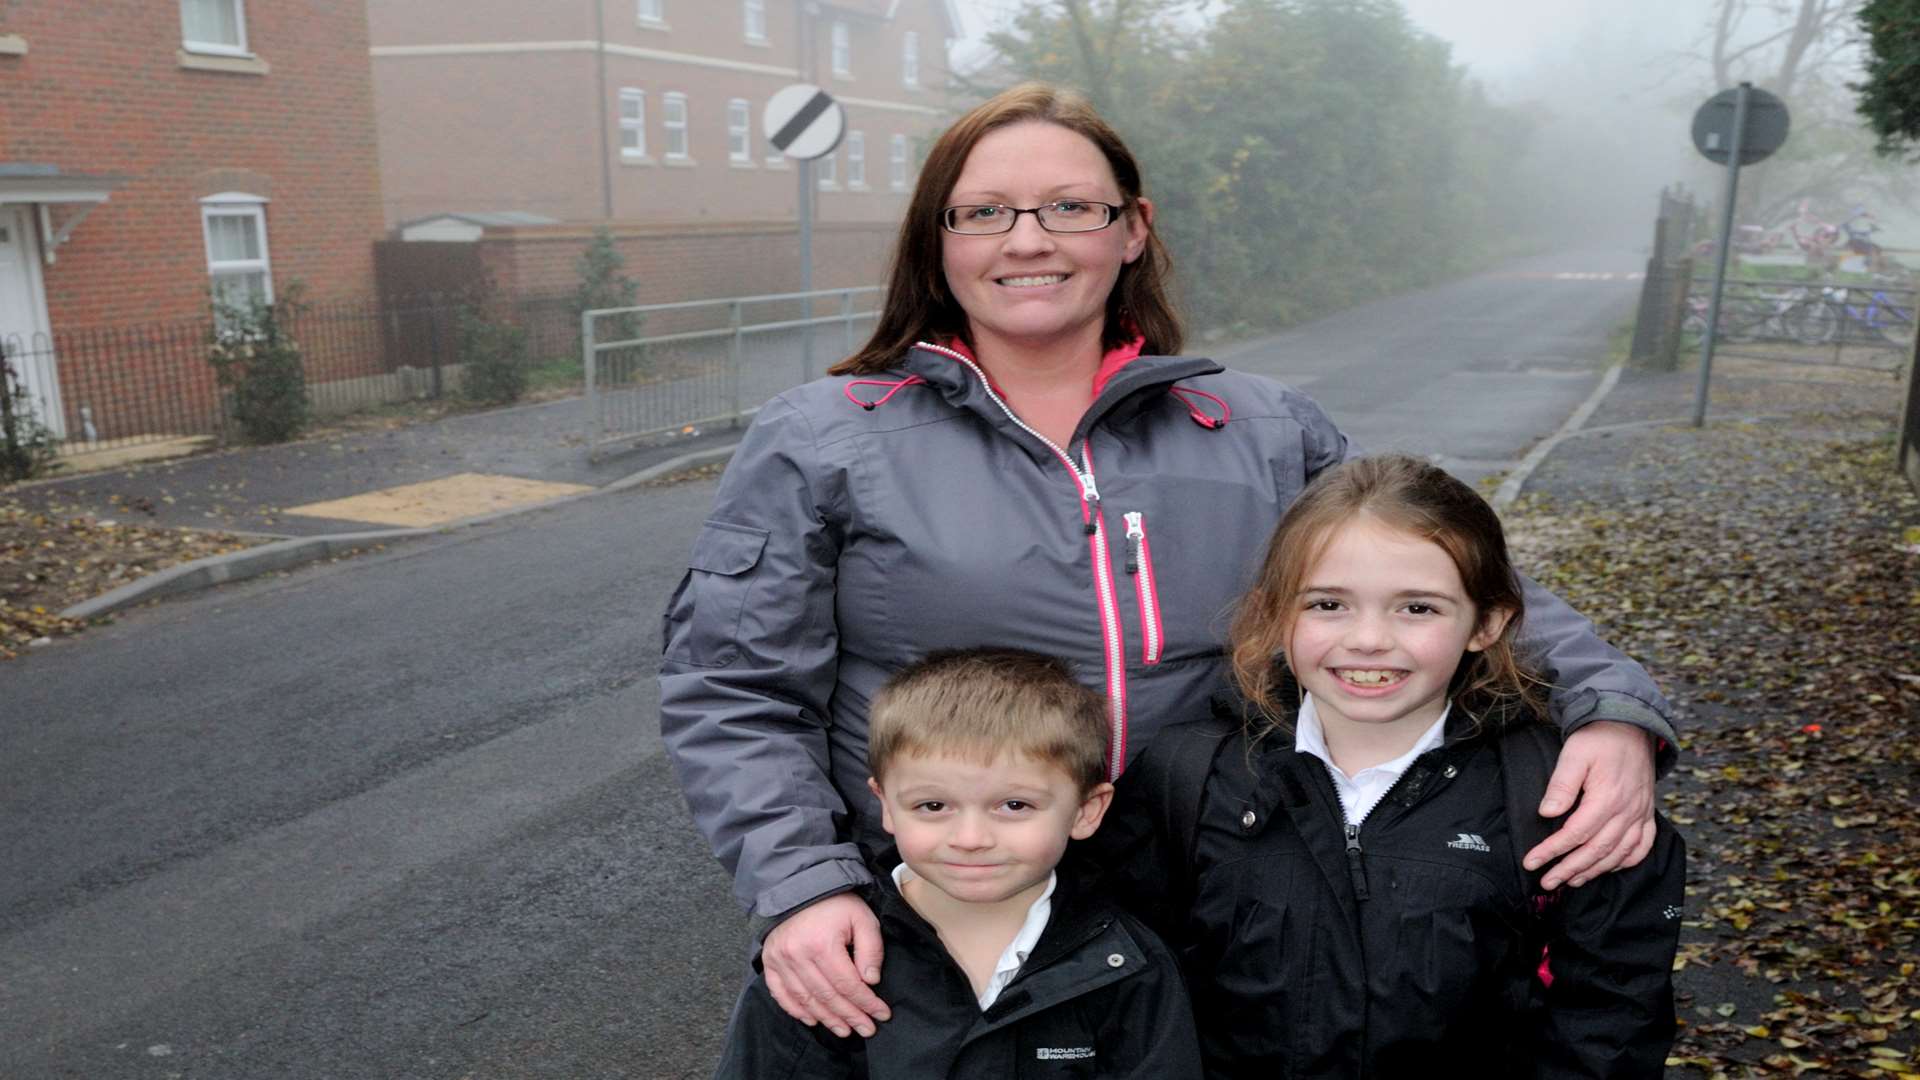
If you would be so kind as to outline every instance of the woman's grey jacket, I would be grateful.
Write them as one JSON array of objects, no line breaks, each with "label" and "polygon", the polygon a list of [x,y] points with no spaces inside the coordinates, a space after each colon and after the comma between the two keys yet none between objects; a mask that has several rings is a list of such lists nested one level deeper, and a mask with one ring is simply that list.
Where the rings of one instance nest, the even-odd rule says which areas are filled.
[{"label": "woman's grey jacket", "polygon": [[[1066,447],[1055,446],[1019,421],[964,352],[921,344],[884,378],[823,378],[776,397],[761,409],[731,461],[665,616],[661,730],[697,824],[734,878],[735,895],[760,923],[871,880],[857,844],[882,847],[877,808],[865,786],[868,702],[890,673],[936,649],[990,645],[1026,648],[1062,657],[1110,702],[1113,774],[1165,724],[1202,716],[1226,669],[1222,646],[1233,600],[1249,585],[1277,519],[1312,476],[1355,452],[1313,400],[1271,380],[1225,370],[1208,359],[1139,356],[1110,374]],[[1598,718],[1630,721],[1661,739],[1663,770],[1672,754],[1666,703],[1643,669],[1597,638],[1588,620],[1528,581],[1526,635],[1555,683],[1551,709],[1565,732]]]}]

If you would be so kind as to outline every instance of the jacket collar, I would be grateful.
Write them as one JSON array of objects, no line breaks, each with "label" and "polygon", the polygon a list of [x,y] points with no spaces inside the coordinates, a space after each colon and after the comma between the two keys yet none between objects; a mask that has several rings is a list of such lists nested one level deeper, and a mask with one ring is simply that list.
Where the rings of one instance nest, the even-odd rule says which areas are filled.
[{"label": "jacket collar", "polygon": [[[1234,685],[1215,691],[1209,703],[1214,721],[1248,732],[1265,732],[1246,757],[1255,770],[1240,813],[1252,812],[1252,823],[1243,830],[1250,836],[1263,832],[1282,809],[1304,807],[1315,798],[1305,779],[1311,772],[1301,767],[1291,734],[1300,704],[1300,686],[1281,659],[1274,660],[1274,695],[1279,708],[1274,712],[1245,698]],[[1514,722],[1505,712],[1477,730],[1460,708],[1450,710],[1442,744],[1413,762],[1390,792],[1389,804],[1404,807],[1416,802],[1429,790],[1434,775],[1461,757],[1470,748]],[[1309,755],[1308,765],[1314,770],[1324,767]]]},{"label": "jacket collar", "polygon": [[[1114,948],[1092,950],[1100,954],[1087,970],[1079,970],[1076,956],[1098,937],[1116,932],[1114,908],[1100,898],[1096,871],[1083,865],[1072,848],[1056,870],[1057,879],[1049,921],[1019,974],[977,1024],[969,1039],[1118,978],[1128,977],[1143,967],[1144,953],[1130,935],[1122,934]],[[901,940],[902,935],[928,943],[926,947],[945,951],[934,928],[908,904],[892,880],[891,869],[900,861],[896,850],[889,849],[874,860],[870,900],[889,940]],[[1132,962],[1116,969],[1107,962],[1108,953],[1125,951]]]},{"label": "jacket collar", "polygon": [[[1222,372],[1224,367],[1206,358],[1138,356],[1139,342],[1108,352],[1096,377],[1097,394],[1071,440],[1077,444],[1091,427],[1112,415],[1113,419],[1131,418],[1153,400],[1153,391],[1169,389],[1179,380]],[[899,368],[908,374],[919,377],[953,407],[978,412],[996,424],[1006,422],[1006,416],[994,399],[1000,395],[963,341],[954,340],[937,343],[921,343],[909,351]]]}]

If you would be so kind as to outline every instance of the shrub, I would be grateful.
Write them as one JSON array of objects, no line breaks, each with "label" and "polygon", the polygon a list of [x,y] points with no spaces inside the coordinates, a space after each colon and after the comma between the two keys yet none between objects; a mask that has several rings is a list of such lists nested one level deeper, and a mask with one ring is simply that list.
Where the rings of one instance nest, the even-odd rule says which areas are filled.
[{"label": "shrub", "polygon": [[456,316],[461,361],[464,365],[460,393],[465,399],[478,404],[509,404],[519,399],[526,390],[528,380],[527,335],[523,328],[511,324],[489,321],[470,305],[461,305]]},{"label": "shrub", "polygon": [[248,441],[256,443],[284,442],[297,436],[312,418],[299,345],[290,337],[286,324],[304,311],[297,284],[287,286],[278,302],[267,302],[251,296],[245,304],[235,304],[217,296],[213,303],[215,317],[209,338],[208,359],[215,370],[218,384],[227,391],[228,411]]},{"label": "shrub", "polygon": [[[589,310],[636,306],[639,285],[624,275],[625,260],[615,247],[611,233],[604,226],[595,229],[591,242],[575,265],[581,280],[572,295],[572,308],[576,315]],[[596,341],[626,340],[639,336],[642,320],[638,315],[630,314],[601,321],[595,328]]]},{"label": "shrub", "polygon": [[0,481],[10,482],[27,479],[39,474],[50,464],[55,454],[55,440],[51,432],[36,415],[32,400],[8,359],[0,354]]}]

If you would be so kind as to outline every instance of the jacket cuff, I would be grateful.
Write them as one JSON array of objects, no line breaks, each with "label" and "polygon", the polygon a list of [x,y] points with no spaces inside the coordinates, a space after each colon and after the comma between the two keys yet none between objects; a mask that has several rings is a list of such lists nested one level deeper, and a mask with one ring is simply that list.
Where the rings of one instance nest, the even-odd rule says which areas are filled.
[{"label": "jacket cuff", "polygon": [[756,901],[749,920],[749,929],[755,953],[773,928],[799,911],[825,898],[865,887],[873,882],[873,876],[866,866],[856,860],[834,860],[818,864],[762,892]]},{"label": "jacket cuff", "polygon": [[1630,695],[1616,691],[1589,690],[1582,693],[1562,717],[1563,739],[1591,722],[1603,720],[1626,723],[1644,730],[1653,741],[1656,778],[1663,777],[1672,770],[1677,761],[1676,733],[1668,719],[1648,704]]}]

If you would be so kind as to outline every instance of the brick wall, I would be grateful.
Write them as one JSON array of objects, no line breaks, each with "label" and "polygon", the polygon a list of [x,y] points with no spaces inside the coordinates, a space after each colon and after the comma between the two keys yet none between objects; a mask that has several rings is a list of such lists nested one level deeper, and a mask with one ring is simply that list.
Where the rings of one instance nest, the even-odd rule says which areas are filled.
[{"label": "brick wall", "polygon": [[[902,2],[893,18],[849,18],[852,69],[844,76],[831,73],[829,19],[819,20],[814,59],[801,61],[792,3],[768,2],[766,40],[746,40],[741,4],[669,0],[665,24],[640,24],[630,0],[605,4],[604,57],[597,53],[592,0],[557,0],[537,6],[503,0],[368,0],[387,223],[392,225],[445,212],[523,210],[570,221],[607,220],[666,222],[792,221],[799,187],[792,163],[780,161],[762,134],[761,114],[772,93],[804,76],[844,99],[848,130],[864,134],[867,182],[858,188],[848,183],[848,146],[835,152],[838,182],[817,195],[817,221],[891,223],[905,209],[906,191],[891,186],[887,163],[894,135],[906,137],[910,176],[922,142],[943,124],[946,31],[935,0]],[[643,93],[645,153],[622,152],[619,96],[624,88]],[[665,118],[667,95],[685,96],[688,146],[684,158],[667,154]],[[748,103],[749,150],[743,161],[730,155],[727,108],[734,99]],[[914,87],[903,84],[901,51],[908,32],[918,35],[921,76]]]}]

